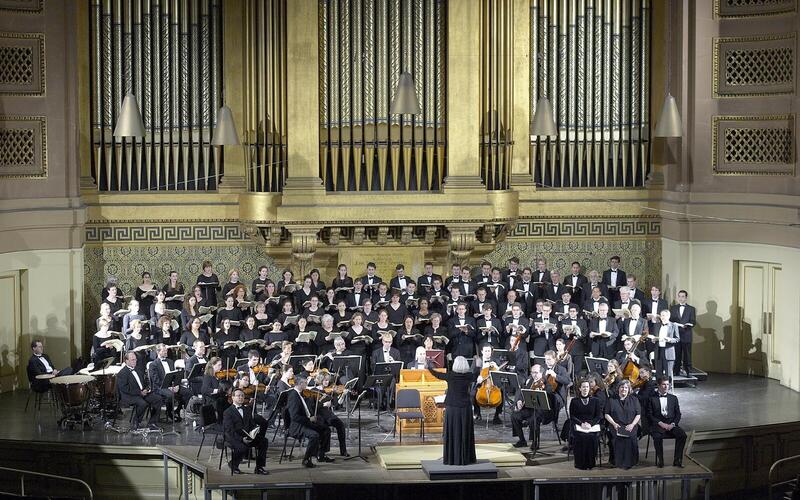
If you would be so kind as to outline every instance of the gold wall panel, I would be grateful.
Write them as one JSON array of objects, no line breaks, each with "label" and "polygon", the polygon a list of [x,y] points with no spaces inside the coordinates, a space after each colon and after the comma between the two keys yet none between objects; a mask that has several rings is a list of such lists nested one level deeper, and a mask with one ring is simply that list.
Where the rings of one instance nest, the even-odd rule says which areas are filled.
[{"label": "gold wall panel", "polygon": [[45,37],[43,33],[7,33],[0,33],[0,95],[16,95],[43,96],[45,92]]},{"label": "gold wall panel", "polygon": [[46,118],[42,116],[0,116],[0,177],[15,178],[47,178],[47,143]]},{"label": "gold wall panel", "polygon": [[713,89],[714,97],[739,97],[790,94],[794,93],[795,81],[796,37],[795,32],[772,36],[736,37],[715,38],[713,48]]},{"label": "gold wall panel", "polygon": [[405,274],[415,279],[424,272],[425,248],[421,247],[366,247],[364,248],[343,248],[339,250],[339,262],[346,264],[350,275],[358,278],[366,273],[366,264],[373,261],[376,265],[376,274],[388,283],[391,278],[395,276],[395,266],[402,263],[405,267]]},{"label": "gold wall panel", "polygon": [[714,13],[715,17],[729,19],[734,19],[775,15],[786,14],[791,13],[796,11],[796,0],[714,0]]},{"label": "gold wall panel", "polygon": [[794,114],[782,115],[714,116],[712,123],[712,163],[713,173],[719,175],[795,175],[795,150]]}]

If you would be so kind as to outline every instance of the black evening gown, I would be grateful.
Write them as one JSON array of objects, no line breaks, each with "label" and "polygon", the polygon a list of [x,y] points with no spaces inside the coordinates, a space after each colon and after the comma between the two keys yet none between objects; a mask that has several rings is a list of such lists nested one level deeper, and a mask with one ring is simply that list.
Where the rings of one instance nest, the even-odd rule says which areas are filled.
[{"label": "black evening gown", "polygon": [[586,433],[575,430],[575,426],[579,426],[585,422],[592,426],[600,423],[602,416],[599,399],[590,396],[587,403],[585,405],[581,397],[573,398],[570,404],[570,424],[572,428],[574,459],[575,467],[579,469],[590,469],[596,466],[596,460],[599,443],[599,432]]},{"label": "black evening gown", "polygon": [[443,373],[429,370],[436,378],[447,381],[448,386],[445,401],[445,407],[443,441],[443,464],[448,465],[468,465],[476,462],[474,431],[470,388],[476,379],[476,375],[471,372],[462,374],[453,372]]},{"label": "black evening gown", "polygon": [[[624,469],[628,469],[638,464],[639,457],[637,433],[638,428],[634,428],[629,437],[618,437],[612,427],[613,452],[614,466]],[[637,415],[641,415],[641,409],[638,399],[634,396],[628,396],[625,400],[615,399],[609,399],[606,413],[611,416],[614,421],[622,427],[631,423]]]}]

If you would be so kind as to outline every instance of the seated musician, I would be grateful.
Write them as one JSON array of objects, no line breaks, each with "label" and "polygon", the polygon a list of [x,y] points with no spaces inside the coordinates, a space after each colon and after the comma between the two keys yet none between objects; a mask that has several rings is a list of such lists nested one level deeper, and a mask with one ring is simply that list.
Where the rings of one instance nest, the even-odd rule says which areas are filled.
[{"label": "seated musician", "polygon": [[[498,370],[500,367],[492,359],[493,347],[487,344],[481,348],[481,357],[477,360],[473,369],[477,377],[477,385],[472,395],[473,403],[474,417],[476,421],[482,420],[481,411],[481,407],[478,402],[478,391],[485,390],[482,386],[484,379],[481,373],[484,368],[489,368],[489,371]],[[500,404],[496,406],[492,423],[497,425],[502,424],[501,415],[503,407],[502,398]],[[489,376],[487,372],[487,380]]]},{"label": "seated musician", "polygon": [[287,414],[289,421],[289,436],[306,438],[307,446],[302,462],[304,467],[311,468],[316,466],[311,458],[316,457],[323,462],[332,462],[333,459],[328,458],[323,450],[328,449],[330,445],[330,427],[317,421],[318,417],[312,416],[309,404],[302,393],[307,388],[308,378],[296,375],[293,389],[288,391]]},{"label": "seated musician", "polygon": [[222,360],[218,357],[212,357],[206,365],[202,381],[201,394],[206,405],[212,405],[216,410],[219,421],[223,418],[224,411],[227,406],[227,401],[223,389],[220,384],[221,382],[217,377],[217,373],[222,370]]},{"label": "seated musician", "polygon": [[628,361],[632,361],[637,366],[646,361],[646,352],[636,345],[637,343],[635,339],[631,337],[626,337],[623,341],[623,349],[617,352],[614,358],[624,370],[625,367]]},{"label": "seated musician", "polygon": [[168,419],[173,419],[174,422],[181,422],[180,412],[181,408],[185,407],[192,395],[191,389],[180,385],[166,388],[162,387],[166,374],[175,371],[174,361],[168,358],[168,350],[165,344],[157,344],[156,351],[157,358],[150,364],[149,371],[150,380],[153,388],[153,392],[160,395],[166,406]]},{"label": "seated musician", "polygon": [[[400,353],[398,349],[393,346],[393,337],[391,333],[385,332],[381,334],[381,346],[372,353],[372,364],[373,368],[379,363],[400,361]],[[395,381],[393,380],[386,391],[387,396],[383,397],[382,392],[384,391],[381,387],[377,388],[378,398],[381,402],[382,407],[392,404],[392,400],[395,390]]]},{"label": "seated musician", "polygon": [[274,368],[278,368],[282,365],[289,364],[289,359],[292,355],[293,351],[293,343],[289,341],[284,341],[281,346],[281,353],[275,355],[275,356],[270,363],[270,366]]},{"label": "seated musician", "polygon": [[207,363],[206,356],[206,344],[201,340],[195,340],[193,344],[194,354],[185,361],[185,373],[191,387],[193,394],[197,395],[201,393],[202,387],[202,373],[196,374],[192,377],[192,372],[195,365]]},{"label": "seated musician", "polygon": [[281,366],[280,378],[276,386],[276,389],[279,394],[287,390],[291,389],[293,385],[294,373],[293,367],[288,363]]},{"label": "seated musician", "polygon": [[[315,388],[327,393],[330,391],[330,397],[334,399],[317,405],[316,413],[319,423],[328,427],[336,430],[341,457],[348,457],[346,437],[344,424],[341,419],[334,414],[332,407],[339,398],[339,394],[331,390],[332,386],[333,374],[326,372],[320,370],[316,377]],[[324,450],[326,452],[330,451],[330,439],[328,442],[328,449]]]},{"label": "seated musician", "polygon": [[134,406],[133,429],[139,428],[142,418],[149,407],[150,410],[149,427],[153,430],[159,430],[158,423],[162,401],[161,397],[149,389],[148,379],[145,375],[143,367],[137,368],[137,358],[135,353],[129,351],[125,356],[125,365],[117,375],[117,386],[120,396],[120,401],[123,406]]},{"label": "seated musician", "polygon": [[556,348],[556,355],[557,363],[565,369],[570,380],[575,379],[575,366],[573,362],[573,359],[570,353],[566,351],[566,344],[564,338],[556,338],[555,346]]},{"label": "seated musician", "polygon": [[512,413],[511,417],[512,427],[512,435],[518,438],[517,442],[513,446],[517,448],[527,447],[527,442],[523,433],[523,428],[526,423],[529,427],[529,438],[531,441],[531,449],[536,449],[536,436],[539,430],[538,426],[552,422],[554,417],[552,401],[552,390],[546,383],[543,377],[543,370],[542,366],[538,364],[534,364],[530,370],[530,375],[521,386],[522,389],[546,390],[551,400],[551,410],[540,409],[536,410],[524,406],[524,400],[521,391],[518,391],[515,400],[515,405],[516,409]]},{"label": "seated musician", "polygon": [[252,349],[247,352],[248,360],[246,367],[240,369],[248,374],[250,382],[257,385],[258,383],[265,384],[268,379],[268,371],[266,366],[261,364],[261,360],[259,350]]},{"label": "seated musician", "polygon": [[[334,340],[334,349],[325,354],[325,356],[321,361],[320,366],[331,371],[333,367],[333,361],[336,357],[349,356],[352,354],[346,347],[346,343],[343,337],[339,337]],[[351,369],[349,365],[344,365],[338,374],[335,374],[337,379],[334,383],[339,383],[344,384],[351,379],[357,376],[358,374],[351,373]]]},{"label": "seated musician", "polygon": [[246,404],[250,404],[253,400],[255,398],[256,403],[264,403],[267,399],[268,394],[267,387],[265,384],[257,382],[251,382],[250,375],[245,371],[241,371],[232,386],[236,389],[242,389],[245,394],[245,400]]},{"label": "seated musician", "polygon": [[[547,393],[552,412],[541,411],[536,420],[538,425],[550,423],[558,414],[561,408],[566,406],[567,393],[568,387],[571,382],[564,367],[558,364],[555,352],[550,350],[545,352],[545,367],[539,367],[540,378],[535,375],[532,368],[531,377],[525,384],[532,383],[522,388],[544,389]],[[532,411],[522,407],[520,398],[518,398],[516,424],[514,414],[512,414],[512,428],[516,425],[516,435],[520,441],[514,446],[521,447],[526,446],[522,432],[522,420],[532,417]],[[539,428],[534,428],[529,434],[536,437],[533,441],[532,446],[538,446]]]},{"label": "seated musician", "polygon": [[70,367],[60,371],[56,369],[54,364],[47,354],[43,352],[43,342],[38,339],[34,339],[31,343],[31,348],[33,352],[27,366],[27,374],[31,389],[35,392],[45,392],[50,389],[50,384],[49,380],[36,379],[36,375],[49,374],[54,376],[65,376],[74,373]]},{"label": "seated musician", "polygon": [[[223,417],[223,426],[226,444],[232,448],[231,460],[227,462],[232,474],[242,474],[239,465],[244,457],[248,454],[250,448],[257,448],[255,473],[263,475],[269,474],[265,468],[268,443],[266,437],[267,421],[253,411],[250,407],[244,406],[244,393],[240,388],[233,391],[232,400],[233,404],[225,410]],[[259,429],[254,438],[250,438],[246,433],[255,429],[257,426]]]},{"label": "seated musician", "polygon": [[[406,368],[409,369],[415,369],[422,370],[430,368],[434,368],[432,364],[427,358],[427,352],[425,346],[418,346],[415,352],[415,359],[407,363]],[[426,337],[426,343],[432,346],[432,340],[428,342],[429,337]]]},{"label": "seated musician", "polygon": [[663,376],[658,378],[658,392],[650,398],[646,407],[646,414],[649,421],[649,432],[653,439],[656,455],[656,467],[663,467],[663,438],[675,438],[675,445],[673,466],[683,468],[682,459],[687,435],[678,425],[681,419],[680,407],[677,397],[673,394],[669,394],[670,382],[669,376]]}]

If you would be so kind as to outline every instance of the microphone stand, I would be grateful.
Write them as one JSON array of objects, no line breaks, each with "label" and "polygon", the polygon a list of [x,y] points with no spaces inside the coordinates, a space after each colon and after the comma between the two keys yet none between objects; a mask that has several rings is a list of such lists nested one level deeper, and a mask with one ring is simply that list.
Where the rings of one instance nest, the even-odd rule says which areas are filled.
[{"label": "microphone stand", "polygon": [[358,422],[358,454],[353,456],[347,457],[344,460],[346,461],[354,459],[359,458],[365,462],[368,462],[368,459],[362,455],[362,439],[361,416],[361,402],[363,397],[367,392],[365,389],[356,399],[352,409],[348,413],[348,419],[354,410],[358,410],[357,420]]}]

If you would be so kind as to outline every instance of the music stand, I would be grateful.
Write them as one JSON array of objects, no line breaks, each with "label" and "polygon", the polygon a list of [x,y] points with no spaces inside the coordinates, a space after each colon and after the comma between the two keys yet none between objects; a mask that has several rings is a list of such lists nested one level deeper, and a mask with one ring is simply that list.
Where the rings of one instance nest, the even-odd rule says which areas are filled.
[{"label": "music stand", "polygon": [[539,452],[540,431],[540,427],[538,419],[538,411],[550,411],[551,407],[549,397],[545,390],[541,390],[521,389],[521,393],[524,407],[533,409],[533,422],[528,424],[534,426],[532,449],[534,457],[537,452],[548,457],[553,455],[543,452]]},{"label": "music stand", "polygon": [[608,365],[609,360],[605,358],[595,357],[584,357],[588,369],[590,373],[593,372],[597,373],[602,376],[607,373]]},{"label": "music stand", "polygon": [[[274,422],[275,417],[279,415],[279,412],[283,410],[286,406],[288,398],[288,392],[295,389],[290,388],[283,391],[279,394],[277,399],[275,405],[269,415],[267,421],[269,426],[269,422]],[[275,431],[273,435],[273,441],[275,440],[279,428],[276,424]],[[286,431],[288,434],[288,427]]]},{"label": "music stand", "polygon": [[489,372],[489,375],[492,380],[492,384],[501,389],[503,396],[503,401],[507,400],[506,395],[513,394],[520,388],[519,379],[515,372],[508,372],[497,370]]},{"label": "music stand", "polygon": [[501,365],[504,363],[509,362],[510,357],[509,354],[509,350],[505,349],[493,349],[492,356],[491,360],[495,362],[497,365]]},{"label": "music stand", "polygon": [[237,372],[240,370],[240,367],[245,366],[249,363],[249,358],[236,358],[234,362],[233,367]]},{"label": "music stand", "polygon": [[[364,389],[357,397],[353,404],[353,408],[347,412],[348,423],[354,410],[358,410],[357,418],[358,422],[358,451],[357,455],[345,458],[345,461],[358,458],[362,459],[365,463],[369,461],[362,453],[361,408],[361,402],[368,391]],[[349,430],[349,422],[348,424],[348,432]]]},{"label": "music stand", "polygon": [[432,349],[430,350],[426,350],[426,360],[429,361],[434,368],[444,368],[444,355],[445,351],[440,349]]},{"label": "music stand", "polygon": [[394,378],[391,373],[385,373],[381,374],[375,374],[368,376],[362,388],[367,389],[373,388],[378,394],[377,415],[377,427],[384,432],[388,432],[387,430],[381,427],[380,423],[381,407],[383,400],[383,392],[391,383]]},{"label": "music stand", "polygon": [[[163,379],[160,389],[170,390],[171,396],[171,401],[173,412],[175,408],[175,392],[170,389],[180,386],[181,381],[184,377],[185,373],[185,369],[178,369],[173,371],[165,373],[164,381]],[[171,418],[172,422],[172,426],[171,430],[162,434],[162,436],[173,435],[178,436],[180,433],[175,428],[175,422],[174,418]]]},{"label": "music stand", "polygon": [[[334,356],[331,365],[330,372],[335,373],[343,374],[346,376],[350,375],[347,382],[351,379],[358,379],[361,372],[361,368],[362,356],[358,355],[348,355],[346,356]],[[334,381],[335,384],[338,381]]]}]

